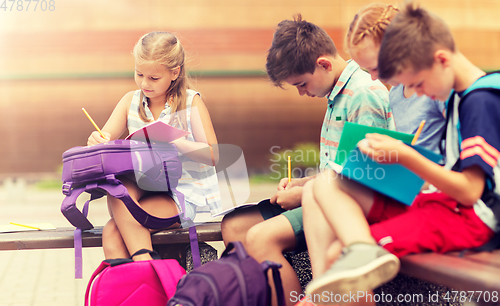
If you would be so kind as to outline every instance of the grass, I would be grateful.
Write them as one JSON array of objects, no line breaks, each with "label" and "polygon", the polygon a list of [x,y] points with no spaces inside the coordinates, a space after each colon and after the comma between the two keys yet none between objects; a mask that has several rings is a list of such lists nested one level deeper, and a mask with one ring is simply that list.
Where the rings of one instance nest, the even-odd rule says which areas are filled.
[{"label": "grass", "polygon": [[43,190],[52,190],[59,189],[59,191],[62,187],[62,182],[61,180],[53,179],[44,179],[35,183],[34,186],[36,189]]}]

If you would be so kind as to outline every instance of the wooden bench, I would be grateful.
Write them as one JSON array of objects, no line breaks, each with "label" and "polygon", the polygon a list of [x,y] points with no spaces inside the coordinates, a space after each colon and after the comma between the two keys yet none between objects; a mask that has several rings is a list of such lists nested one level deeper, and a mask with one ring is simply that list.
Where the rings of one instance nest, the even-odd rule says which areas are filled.
[{"label": "wooden bench", "polygon": [[[492,252],[467,252],[463,254],[456,252],[444,254],[428,253],[404,256],[401,260],[401,272],[407,275],[412,276],[433,283],[445,286],[451,288],[456,291],[449,292],[449,301],[459,301],[460,294],[467,294],[467,301],[475,302],[478,305],[500,305],[500,250],[496,250]],[[475,295],[471,295],[474,290]]]},{"label": "wooden bench", "polygon": [[[500,249],[493,252],[467,253],[463,256],[459,253],[438,254],[432,253],[409,255],[401,259],[401,272],[406,275],[439,285],[451,288],[459,293],[450,290],[448,298],[450,302],[459,299],[462,291],[468,294],[467,300],[473,301],[478,305],[500,305],[499,299],[500,287]],[[61,228],[54,230],[35,231],[0,234],[0,250],[17,250],[63,248],[73,248],[73,228]],[[159,232],[152,235],[152,240],[155,248],[163,258],[176,258],[185,268],[186,264],[186,250],[189,245],[189,235],[187,229],[172,229]],[[197,226],[198,241],[202,242],[213,241],[222,241],[222,237],[219,222],[209,222]],[[102,247],[102,227],[98,227],[92,230],[83,232],[82,238],[84,247]],[[476,295],[470,298],[472,290]],[[483,297],[478,298],[480,292]]]},{"label": "wooden bench", "polygon": [[[18,250],[41,249],[64,248],[74,248],[74,228],[59,228],[55,230],[32,231],[0,234],[0,250]],[[186,251],[189,246],[189,234],[188,229],[170,229],[158,232],[152,235],[152,239],[153,245],[162,258],[168,258],[177,259],[182,266],[186,267]],[[220,222],[210,222],[197,225],[198,242],[222,241]],[[102,227],[97,227],[91,230],[84,231],[82,235],[82,243],[83,247],[102,247]]]}]

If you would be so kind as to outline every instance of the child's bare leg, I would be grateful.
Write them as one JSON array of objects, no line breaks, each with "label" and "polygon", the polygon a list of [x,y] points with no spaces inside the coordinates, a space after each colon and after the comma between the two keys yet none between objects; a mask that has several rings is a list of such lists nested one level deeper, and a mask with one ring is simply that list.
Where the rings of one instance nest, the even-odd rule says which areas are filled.
[{"label": "child's bare leg", "polygon": [[[138,223],[128,210],[122,201],[112,197],[108,196],[108,205],[120,233],[130,255],[141,249],[147,249],[152,250],[151,234],[149,230]],[[178,213],[177,207],[174,200],[165,194],[159,194],[142,200],[141,198],[144,193],[136,184],[123,178],[122,182],[126,186],[131,198],[150,214],[164,218],[172,216]],[[133,260],[148,260],[152,258],[148,253],[143,255],[135,256]],[[141,199],[139,203],[137,199]]]},{"label": "child's bare leg", "polygon": [[[294,231],[288,219],[284,215],[280,215],[264,221],[254,226],[248,231],[246,245],[248,253],[259,262],[267,260],[279,263],[283,266],[280,270],[287,305],[294,305],[290,298],[290,293],[294,291],[298,294],[302,293],[302,288],[295,272],[284,256],[282,252],[294,250],[296,245],[296,239]],[[276,293],[272,279],[271,273],[269,273],[269,278],[273,296],[273,305],[277,305]]]},{"label": "child's bare leg", "polygon": [[323,212],[326,219],[332,226],[336,235],[345,246],[355,243],[362,243],[377,244],[372,236],[366,217],[373,206],[374,196],[372,190],[346,178],[343,178],[335,172],[331,170],[325,170],[314,180],[313,193],[317,203]]},{"label": "child's bare leg", "polygon": [[221,231],[224,243],[227,246],[228,243],[234,241],[239,241],[243,243],[246,248],[246,237],[247,233],[251,227],[259,223],[265,221],[258,207],[254,206],[249,208],[237,209],[224,217],[221,223]]},{"label": "child's bare leg", "polygon": [[326,266],[327,268],[331,266],[339,257],[342,253],[343,244],[338,239],[334,241],[333,241],[331,245],[328,248],[326,253],[326,257],[327,261],[326,262]]},{"label": "child's bare leg", "polygon": [[340,244],[336,238],[333,230],[325,218],[321,209],[314,198],[313,193],[313,179],[304,185],[302,198],[303,216],[303,221],[304,231],[307,243],[313,276],[318,276],[324,273],[329,267],[328,262],[332,261],[327,258],[329,247],[336,241]]},{"label": "child's bare leg", "polygon": [[128,258],[130,255],[119,231],[113,218],[111,218],[106,224],[103,229],[102,236],[103,244],[103,248],[104,254],[106,259],[125,258]]},{"label": "child's bare leg", "polygon": [[[371,290],[395,277],[399,269],[399,260],[395,256],[376,244],[365,217],[373,206],[374,196],[371,190],[347,179],[343,179],[332,171],[325,171],[314,181],[313,194],[325,217],[331,225],[338,238],[346,248],[344,253],[325,273],[313,279],[306,289],[308,294],[320,294],[324,292],[335,292],[341,295],[354,292]],[[327,252],[337,253],[335,246]]]}]

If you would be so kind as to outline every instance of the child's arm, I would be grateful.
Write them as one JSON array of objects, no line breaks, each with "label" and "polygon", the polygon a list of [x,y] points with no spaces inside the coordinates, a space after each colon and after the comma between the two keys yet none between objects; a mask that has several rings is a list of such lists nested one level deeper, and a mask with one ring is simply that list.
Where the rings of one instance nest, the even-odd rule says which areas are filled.
[{"label": "child's arm", "polygon": [[105,139],[96,131],[92,133],[88,139],[88,146],[93,145],[117,139],[123,134],[127,127],[127,122],[128,110],[130,106],[134,93],[133,91],[124,95],[118,103],[102,129],[102,131],[106,137]]},{"label": "child's arm", "polygon": [[219,159],[218,150],[211,147],[217,145],[217,140],[210,116],[207,108],[200,96],[196,95],[193,100],[192,107],[198,111],[191,111],[191,122],[193,135],[196,142],[192,142],[184,139],[180,139],[173,141],[179,151],[195,161],[210,165],[216,165]]},{"label": "child's arm", "polygon": [[368,155],[377,162],[388,163],[399,163],[413,172],[459,202],[460,204],[469,206],[474,204],[482,195],[485,183],[485,174],[479,166],[473,166],[465,169],[461,172],[451,171],[429,160],[412,148],[397,140],[385,135],[375,134],[366,134],[367,142],[360,143],[359,147],[362,152]]}]

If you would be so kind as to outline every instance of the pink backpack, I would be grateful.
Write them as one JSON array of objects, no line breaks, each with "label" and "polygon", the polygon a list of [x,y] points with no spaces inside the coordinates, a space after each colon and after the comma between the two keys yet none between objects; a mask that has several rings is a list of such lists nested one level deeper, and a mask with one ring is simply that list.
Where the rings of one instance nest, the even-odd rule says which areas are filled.
[{"label": "pink backpack", "polygon": [[[112,306],[116,305],[125,306],[147,305],[150,306],[165,306],[170,298],[174,295],[177,283],[186,273],[176,260],[172,259],[155,259],[147,261],[132,261],[132,259],[115,259],[103,261],[93,274],[88,284],[85,296],[85,306]],[[151,252],[146,250],[142,250],[133,255]]]}]

